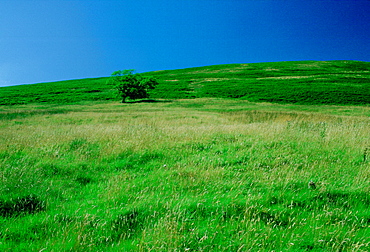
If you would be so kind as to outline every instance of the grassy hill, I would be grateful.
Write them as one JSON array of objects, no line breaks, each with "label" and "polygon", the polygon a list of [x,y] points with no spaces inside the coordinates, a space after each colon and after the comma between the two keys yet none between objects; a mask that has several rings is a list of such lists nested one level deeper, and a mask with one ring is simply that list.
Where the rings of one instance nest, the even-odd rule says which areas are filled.
[{"label": "grassy hill", "polygon": [[162,102],[121,104],[105,78],[75,80],[0,88],[0,161],[0,251],[108,251],[370,251],[370,142],[368,126],[370,122],[369,89],[370,82],[369,63],[352,61],[334,61],[326,62],[307,61],[271,63],[221,65],[186,69],[145,73],[157,77],[161,85],[150,95]]},{"label": "grassy hill", "polygon": [[[184,69],[149,72],[142,74],[156,77],[159,81],[159,86],[151,93],[151,97],[158,99],[202,98],[206,97],[229,98],[238,98],[256,102],[293,103],[298,104],[325,104],[358,105],[370,103],[370,62],[350,61],[300,61],[296,62],[257,63],[249,64],[236,64],[218,65]],[[0,88],[0,105],[4,105],[36,103],[72,103],[82,101],[92,101],[119,100],[114,90],[107,83],[107,78],[92,78],[88,79],[73,80],[7,87]]]}]

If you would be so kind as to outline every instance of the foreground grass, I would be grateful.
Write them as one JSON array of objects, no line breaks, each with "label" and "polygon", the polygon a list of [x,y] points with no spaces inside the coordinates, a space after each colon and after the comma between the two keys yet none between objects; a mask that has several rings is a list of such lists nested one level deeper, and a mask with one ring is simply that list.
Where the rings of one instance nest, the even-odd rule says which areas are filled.
[{"label": "foreground grass", "polygon": [[370,200],[369,116],[369,107],[302,106],[263,104],[216,99],[197,99],[166,102],[126,104],[108,103],[84,103],[72,105],[31,105],[0,107],[0,251],[324,251],[368,251],[370,247]]}]

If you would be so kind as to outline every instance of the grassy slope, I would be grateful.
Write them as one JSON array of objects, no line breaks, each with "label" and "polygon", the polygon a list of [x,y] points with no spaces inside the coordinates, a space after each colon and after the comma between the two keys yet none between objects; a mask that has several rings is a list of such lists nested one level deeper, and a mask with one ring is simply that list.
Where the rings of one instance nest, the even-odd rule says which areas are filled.
[{"label": "grassy slope", "polygon": [[[239,64],[219,65],[176,70],[159,71],[146,73],[143,75],[151,75],[157,78],[160,84],[152,94],[152,98],[162,98],[166,99],[187,98],[217,97],[222,98],[242,98],[250,101],[284,103],[307,104],[338,104],[357,105],[370,103],[370,63],[357,61],[301,61],[297,62],[258,63],[250,64]],[[5,105],[43,102],[48,103],[72,103],[78,101],[117,100],[116,94],[107,83],[107,78],[95,78],[78,80],[7,87],[0,88],[0,104]]]},{"label": "grassy slope", "polygon": [[[254,104],[246,101],[225,99],[194,99],[169,102],[122,104],[115,102],[97,102],[69,105],[51,105],[43,104],[3,106],[0,123],[0,251],[7,251],[370,251],[370,214],[368,208],[370,201],[370,152],[363,152],[369,145],[368,129],[370,108],[358,106],[298,106],[261,103]],[[311,180],[315,183],[315,187],[308,186]]]},{"label": "grassy slope", "polygon": [[[269,100],[277,102],[306,103],[353,104],[358,106],[294,105],[249,102],[239,99],[193,99],[151,103],[121,104],[105,100],[115,99],[104,78],[79,80],[0,88],[2,103],[13,106],[0,106],[0,251],[281,251],[370,251],[370,215],[368,209],[370,202],[370,155],[368,131],[370,110],[365,100],[369,84],[369,63],[335,61],[331,62],[292,62],[226,65],[149,73],[159,78],[161,84],[152,95],[156,98],[239,97],[259,102]],[[304,94],[303,90],[316,91],[316,96],[299,96],[293,94]],[[319,100],[321,94],[326,94],[326,99]],[[315,183],[314,187],[308,185],[311,180]],[[18,102],[27,104],[13,105]]]}]

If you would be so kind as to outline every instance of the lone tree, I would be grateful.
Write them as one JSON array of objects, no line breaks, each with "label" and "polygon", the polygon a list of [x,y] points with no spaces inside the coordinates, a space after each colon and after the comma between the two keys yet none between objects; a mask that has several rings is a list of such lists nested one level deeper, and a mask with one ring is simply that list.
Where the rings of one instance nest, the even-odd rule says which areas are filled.
[{"label": "lone tree", "polygon": [[149,98],[148,90],[153,89],[158,85],[157,80],[152,77],[144,77],[139,74],[133,74],[134,70],[120,70],[112,73],[111,77],[109,82],[114,85],[117,90],[118,90],[119,94],[122,98],[122,103],[125,103],[127,98],[134,100],[136,99]]}]

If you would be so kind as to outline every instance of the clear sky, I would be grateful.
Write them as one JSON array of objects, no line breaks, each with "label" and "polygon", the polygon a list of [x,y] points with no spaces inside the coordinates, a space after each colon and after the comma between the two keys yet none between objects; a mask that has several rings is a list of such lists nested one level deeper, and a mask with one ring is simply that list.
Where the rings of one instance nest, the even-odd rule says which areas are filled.
[{"label": "clear sky", "polygon": [[113,71],[125,69],[134,69],[138,72],[173,69],[220,64],[266,62],[301,60],[355,60],[370,61],[370,0],[129,0],[0,0],[0,86],[84,78],[109,76]]}]

